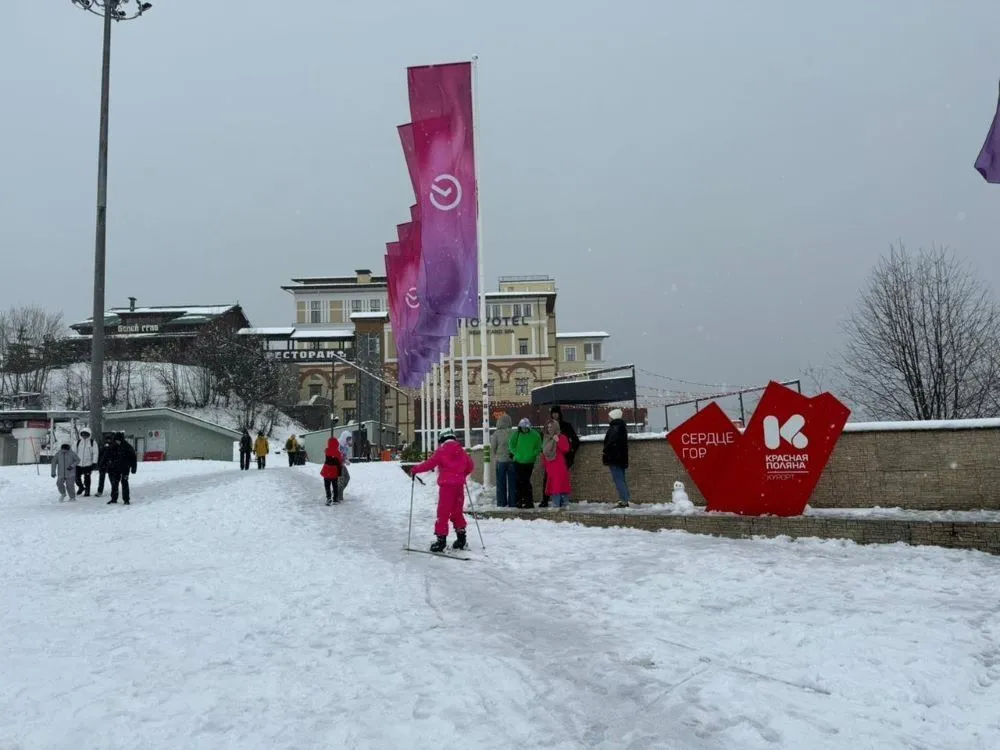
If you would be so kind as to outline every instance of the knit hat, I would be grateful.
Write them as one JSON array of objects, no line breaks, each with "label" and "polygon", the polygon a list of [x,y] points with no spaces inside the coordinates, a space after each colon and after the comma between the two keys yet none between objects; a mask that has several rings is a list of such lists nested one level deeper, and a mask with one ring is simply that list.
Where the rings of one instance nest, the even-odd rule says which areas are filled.
[{"label": "knit hat", "polygon": [[438,440],[439,444],[442,444],[447,441],[452,440],[456,440],[455,432],[451,429],[445,429],[439,433]]},{"label": "knit hat", "polygon": [[65,443],[60,446],[62,450],[70,450],[70,445]]},{"label": "knit hat", "polygon": [[609,411],[609,419],[612,421],[620,420],[623,419],[623,410],[616,408]]},{"label": "knit hat", "polygon": [[518,427],[522,429],[531,429],[531,423],[528,418],[522,418],[519,422]]}]

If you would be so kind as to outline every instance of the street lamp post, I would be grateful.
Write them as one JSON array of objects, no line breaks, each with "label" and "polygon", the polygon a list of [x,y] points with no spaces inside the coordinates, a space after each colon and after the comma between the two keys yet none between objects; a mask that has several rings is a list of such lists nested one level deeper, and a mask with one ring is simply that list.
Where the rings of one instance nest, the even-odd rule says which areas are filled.
[{"label": "street lamp post", "polygon": [[107,174],[111,29],[112,21],[125,21],[137,18],[152,7],[151,3],[138,0],[70,0],[74,5],[103,18],[103,40],[98,170],[92,333],[91,390],[90,427],[98,441],[103,433],[103,378],[105,337],[104,322],[107,197]]}]

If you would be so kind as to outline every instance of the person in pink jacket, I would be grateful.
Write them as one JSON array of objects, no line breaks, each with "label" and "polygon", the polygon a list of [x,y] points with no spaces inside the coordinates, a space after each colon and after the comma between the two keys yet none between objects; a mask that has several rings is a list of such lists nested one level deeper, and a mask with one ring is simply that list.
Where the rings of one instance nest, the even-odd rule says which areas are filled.
[{"label": "person in pink jacket", "polygon": [[456,549],[466,549],[466,521],[464,515],[464,494],[467,478],[472,474],[474,466],[472,459],[458,442],[453,430],[444,430],[439,437],[439,446],[429,459],[413,467],[411,476],[437,469],[438,477],[439,496],[435,529],[436,540],[429,549],[433,552],[441,552],[446,548],[449,522],[454,526],[457,538],[452,547]]},{"label": "person in pink jacket", "polygon": [[542,456],[546,479],[545,493],[549,496],[552,507],[563,509],[568,507],[569,499],[572,490],[567,458],[571,447],[567,436],[561,433],[560,423],[556,420],[551,420],[546,427],[546,437],[543,443]]}]

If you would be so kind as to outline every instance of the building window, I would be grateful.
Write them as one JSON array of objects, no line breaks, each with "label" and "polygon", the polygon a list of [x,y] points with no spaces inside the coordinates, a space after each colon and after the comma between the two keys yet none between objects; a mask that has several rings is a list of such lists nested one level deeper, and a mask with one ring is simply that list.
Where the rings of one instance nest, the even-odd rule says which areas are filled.
[{"label": "building window", "polygon": [[372,312],[381,312],[381,300],[377,299],[371,299],[369,302],[369,310]]},{"label": "building window", "polygon": [[584,345],[584,350],[585,360],[589,362],[598,362],[602,361],[602,345],[599,343],[588,343]]},{"label": "building window", "polygon": [[357,397],[357,383],[344,383],[344,397],[345,401],[356,401]]},{"label": "building window", "polygon": [[308,385],[308,393],[310,398],[317,397],[322,395],[323,387],[322,383],[317,383],[313,382]]},{"label": "building window", "polygon": [[577,362],[577,350],[575,346],[565,346],[564,349],[564,358],[566,362]]},{"label": "building window", "polygon": [[502,306],[498,304],[492,305],[487,305],[487,317],[492,319],[502,317]]},{"label": "building window", "polygon": [[358,299],[351,300],[351,313],[359,313],[363,311],[363,301]]},{"label": "building window", "polygon": [[518,340],[518,354],[522,356],[528,355],[530,351],[529,339],[523,338]]},{"label": "building window", "polygon": [[517,377],[515,380],[515,395],[520,396],[525,396],[529,395],[529,377]]},{"label": "building window", "polygon": [[490,398],[494,398],[495,390],[496,380],[494,375],[490,375],[488,379],[487,388],[488,394]]},{"label": "building window", "polygon": [[356,409],[352,408],[343,408],[343,415],[344,425],[353,424],[356,418]]},{"label": "building window", "polygon": [[533,305],[529,303],[526,303],[521,306],[521,310],[520,314],[522,318],[531,319],[533,312]]},{"label": "building window", "polygon": [[319,300],[309,302],[309,322],[312,324],[322,323],[322,308]]}]

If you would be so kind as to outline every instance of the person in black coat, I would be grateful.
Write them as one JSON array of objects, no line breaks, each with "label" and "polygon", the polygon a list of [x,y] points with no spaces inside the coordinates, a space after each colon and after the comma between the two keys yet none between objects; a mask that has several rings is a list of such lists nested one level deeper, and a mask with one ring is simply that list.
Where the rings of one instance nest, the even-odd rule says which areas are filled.
[{"label": "person in black coat", "polygon": [[253,448],[253,441],[248,431],[244,429],[241,437],[239,446],[240,460],[240,466],[241,470],[249,470],[251,461],[251,455]]},{"label": "person in black coat", "polygon": [[105,451],[101,461],[101,468],[106,472],[111,484],[111,498],[107,504],[114,504],[118,503],[119,487],[124,504],[130,504],[130,497],[129,476],[136,473],[137,465],[137,458],[134,449],[126,441],[123,433],[117,432],[114,436],[110,447]]},{"label": "person in black coat", "polygon": [[[581,442],[574,426],[564,419],[560,406],[556,405],[551,408],[550,413],[551,420],[558,421],[560,428],[560,433],[566,436],[570,446],[570,450],[565,456],[567,468],[571,470],[573,466],[576,452],[579,448]],[[549,496],[545,493],[539,507],[548,507],[549,503]],[[547,482],[543,476],[543,487],[547,486]]]},{"label": "person in black coat", "polygon": [[623,413],[621,409],[612,409],[609,414],[610,423],[605,436],[602,458],[603,464],[609,468],[615,486],[619,497],[618,507],[629,507],[630,499],[630,493],[626,477],[626,472],[629,464],[628,437],[626,424],[623,419]]},{"label": "person in black coat", "polygon": [[103,458],[107,451],[111,447],[112,441],[111,436],[106,435],[98,452],[98,459],[97,466],[99,473],[99,480],[97,490],[95,497],[102,497],[104,490],[105,482],[107,474]]}]

